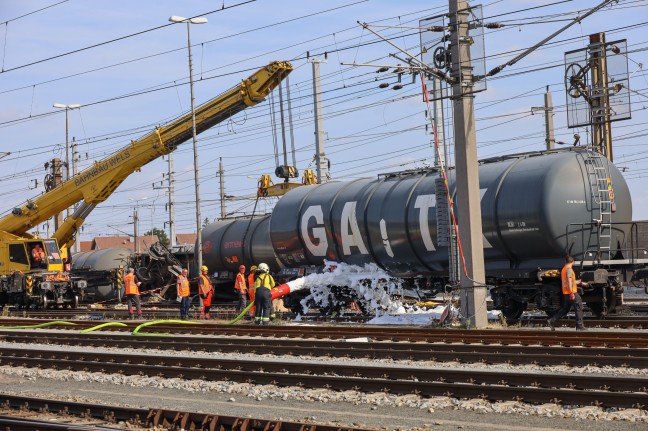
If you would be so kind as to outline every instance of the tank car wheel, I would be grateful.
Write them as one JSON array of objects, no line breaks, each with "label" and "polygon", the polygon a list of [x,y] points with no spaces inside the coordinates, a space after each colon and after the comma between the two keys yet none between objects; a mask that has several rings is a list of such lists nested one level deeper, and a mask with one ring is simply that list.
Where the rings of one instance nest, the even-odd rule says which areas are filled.
[{"label": "tank car wheel", "polygon": [[587,303],[588,306],[594,315],[598,318],[604,318],[613,311],[616,307],[616,295],[610,295],[606,300],[605,305],[603,302]]},{"label": "tank car wheel", "polygon": [[527,307],[527,303],[522,303],[515,301],[508,301],[504,308],[500,309],[505,317],[512,320],[519,319]]},{"label": "tank car wheel", "polygon": [[151,281],[151,275],[150,275],[147,267],[138,267],[136,270],[136,274],[139,280],[143,282],[147,282]]},{"label": "tank car wheel", "polygon": [[45,310],[49,308],[52,304],[52,301],[49,300],[46,293],[43,293],[41,296],[41,300],[42,308]]}]

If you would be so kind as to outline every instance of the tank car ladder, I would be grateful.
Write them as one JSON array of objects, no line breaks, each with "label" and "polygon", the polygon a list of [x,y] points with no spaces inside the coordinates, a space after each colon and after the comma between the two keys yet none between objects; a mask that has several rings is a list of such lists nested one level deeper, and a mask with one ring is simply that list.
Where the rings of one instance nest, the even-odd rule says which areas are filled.
[{"label": "tank car ladder", "polygon": [[597,230],[597,258],[599,261],[604,257],[609,261],[612,257],[611,243],[612,237],[612,219],[613,193],[612,185],[609,170],[608,160],[598,153],[591,153],[589,158],[584,159],[591,188],[592,202],[592,213],[598,212],[598,216],[592,220],[596,224]]}]

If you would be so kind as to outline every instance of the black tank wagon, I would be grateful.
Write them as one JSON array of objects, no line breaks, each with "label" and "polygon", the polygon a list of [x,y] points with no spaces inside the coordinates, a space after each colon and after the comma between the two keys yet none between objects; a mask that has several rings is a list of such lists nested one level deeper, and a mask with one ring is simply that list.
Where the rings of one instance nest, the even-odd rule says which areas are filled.
[{"label": "black tank wagon", "polygon": [[[582,278],[591,282],[582,298],[597,315],[604,315],[614,308],[616,299],[622,292],[622,275],[646,265],[645,252],[633,241],[637,227],[632,224],[632,204],[629,189],[619,170],[599,154],[580,147],[566,149],[520,154],[484,160],[479,166],[484,252],[487,278],[495,308],[501,309],[507,317],[519,317],[530,303],[550,314],[559,308],[561,299],[559,273],[567,253],[574,256]],[[280,198],[271,215],[247,220],[223,220],[207,226],[203,232],[203,261],[213,270],[235,273],[239,264],[268,263],[273,270],[292,274],[322,265],[325,260],[360,265],[375,263],[391,274],[414,286],[446,286],[448,281],[448,257],[445,189],[435,168],[389,174],[347,182],[336,182],[297,188]],[[448,171],[450,190],[454,194],[454,172]],[[454,205],[462,205],[459,196]]]}]

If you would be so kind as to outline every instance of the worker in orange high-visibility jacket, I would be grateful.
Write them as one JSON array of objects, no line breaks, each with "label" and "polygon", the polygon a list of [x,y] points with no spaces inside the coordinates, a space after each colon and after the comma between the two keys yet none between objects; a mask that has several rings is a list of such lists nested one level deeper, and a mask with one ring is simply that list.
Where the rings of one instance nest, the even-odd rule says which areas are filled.
[{"label": "worker in orange high-visibility jacket", "polygon": [[210,319],[210,310],[212,299],[213,292],[213,288],[210,280],[208,274],[208,269],[204,264],[201,268],[201,273],[199,277],[199,292],[202,302],[203,307],[200,315],[200,319]]},{"label": "worker in orange high-visibility jacket", "polygon": [[188,277],[188,270],[183,267],[181,275],[178,275],[177,280],[177,296],[180,303],[180,312],[182,320],[187,320],[189,312],[191,299],[190,296],[190,287]]},{"label": "worker in orange high-visibility jacket", "polygon": [[127,301],[129,319],[135,319],[133,308],[134,306],[137,314],[137,318],[141,319],[142,315],[140,299],[139,287],[141,284],[134,272],[134,268],[128,268],[127,273],[124,277],[124,281],[125,293]]},{"label": "worker in orange high-visibility jacket", "polygon": [[574,258],[567,255],[565,264],[561,272],[561,276],[563,299],[562,306],[555,315],[548,320],[549,325],[552,330],[555,330],[555,323],[567,314],[573,305],[575,314],[576,326],[576,330],[585,330],[583,322],[583,307],[582,300],[578,292],[578,286],[587,286],[587,283],[577,280],[573,267]]},{"label": "worker in orange high-visibility jacket", "polygon": [[36,243],[38,244],[35,244],[31,251],[32,259],[35,267],[38,267],[45,266],[45,253],[40,244]]},{"label": "worker in orange high-visibility jacket", "polygon": [[236,309],[237,314],[243,309],[247,306],[247,283],[245,274],[246,268],[243,264],[239,266],[239,271],[236,276],[234,288],[238,292],[239,300]]},{"label": "worker in orange high-visibility jacket", "polygon": [[[257,275],[257,266],[253,264],[250,268],[250,271],[247,277],[248,285],[248,296],[250,303],[254,304],[255,300],[255,282]],[[248,316],[244,319],[249,320],[254,319],[255,313],[255,307],[254,305],[249,309]]]}]

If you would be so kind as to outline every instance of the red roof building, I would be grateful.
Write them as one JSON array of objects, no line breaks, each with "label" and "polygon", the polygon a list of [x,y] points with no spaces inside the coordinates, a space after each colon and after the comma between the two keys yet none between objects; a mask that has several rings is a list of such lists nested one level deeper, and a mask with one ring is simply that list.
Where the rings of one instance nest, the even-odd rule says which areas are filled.
[{"label": "red roof building", "polygon": [[197,238],[197,236],[194,232],[189,234],[176,234],[176,245],[189,245],[194,246]]},{"label": "red roof building", "polygon": [[81,241],[79,245],[79,250],[80,252],[84,252],[91,251],[92,249],[92,247],[93,241]]}]

